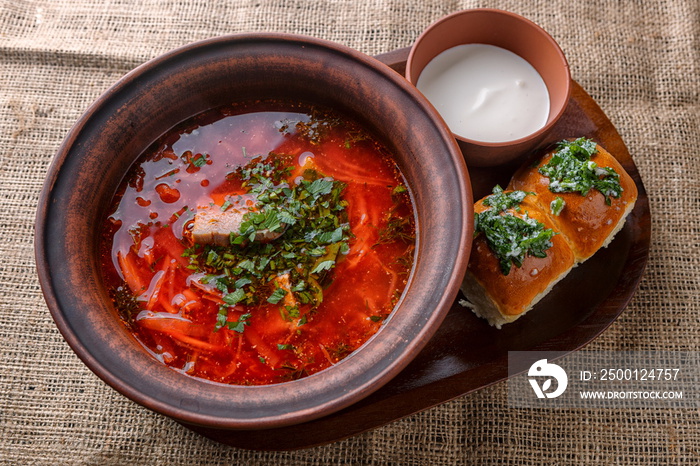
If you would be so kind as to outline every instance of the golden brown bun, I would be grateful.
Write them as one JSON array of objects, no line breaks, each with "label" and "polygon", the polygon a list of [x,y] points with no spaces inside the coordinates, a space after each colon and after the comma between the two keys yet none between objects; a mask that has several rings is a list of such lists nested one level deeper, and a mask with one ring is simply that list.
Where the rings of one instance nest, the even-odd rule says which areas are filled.
[{"label": "golden brown bun", "polygon": [[[526,312],[548,292],[554,284],[563,278],[574,266],[574,255],[565,239],[560,235],[555,235],[552,239],[553,246],[547,250],[547,258],[526,257],[521,267],[512,266],[508,276],[502,273],[497,257],[492,253],[483,234],[479,234],[474,239],[468,268],[461,290],[470,300],[473,311],[497,327],[516,319]],[[553,224],[547,215],[542,213],[533,196],[527,196],[520,205],[520,213],[509,208],[507,212],[522,218],[526,212],[531,217],[544,224],[546,228],[553,228]],[[483,204],[483,199],[474,204],[475,213],[480,213],[489,208]]]},{"label": "golden brown bun", "polygon": [[536,166],[528,165],[520,169],[513,177],[507,189],[534,192],[543,211],[549,212],[550,203],[557,197],[564,199],[566,205],[559,216],[552,216],[556,231],[561,232],[569,242],[576,256],[576,261],[581,262],[589,258],[600,248],[606,246],[623,225],[626,217],[633,207],[638,195],[635,183],[615,158],[598,144],[598,152],[590,159],[601,167],[612,167],[620,176],[620,184],[623,189],[620,198],[611,198],[611,205],[606,205],[604,195],[596,189],[591,189],[586,197],[576,193],[552,193],[549,189],[549,178],[539,173],[538,169],[550,160],[554,151],[545,155]]},{"label": "golden brown bun", "polygon": [[[542,298],[575,266],[592,256],[599,248],[607,246],[617,232],[621,229],[637,198],[637,189],[635,183],[615,158],[601,147],[597,146],[598,152],[590,159],[602,167],[612,167],[620,176],[620,183],[623,190],[620,198],[611,198],[611,205],[606,205],[604,195],[592,188],[586,197],[576,193],[552,193],[549,189],[549,179],[539,173],[538,168],[550,160],[553,152],[547,153],[536,165],[528,164],[516,172],[508,186],[508,191],[517,190],[536,193],[526,196],[521,206],[521,212],[508,211],[520,216],[526,213],[558,233],[552,239],[553,246],[547,250],[547,258],[526,257],[521,268],[512,266],[509,275],[502,275],[498,259],[487,244],[483,233],[474,237],[468,269],[461,288],[468,300],[462,303],[497,327],[515,320],[528,311]],[[558,217],[551,213],[550,203],[557,197],[561,197],[567,203]],[[485,198],[475,203],[474,210],[477,214],[489,208],[482,203]]]}]

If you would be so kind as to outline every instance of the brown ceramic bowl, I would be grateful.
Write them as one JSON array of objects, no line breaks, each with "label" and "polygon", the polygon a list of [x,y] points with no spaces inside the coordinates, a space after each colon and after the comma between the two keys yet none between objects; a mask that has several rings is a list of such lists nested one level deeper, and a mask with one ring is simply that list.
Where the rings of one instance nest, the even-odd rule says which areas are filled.
[{"label": "brown ceramic bowl", "polygon": [[454,13],[443,18],[434,23],[423,32],[412,46],[407,62],[406,78],[415,85],[423,69],[435,57],[447,49],[464,44],[488,44],[503,48],[516,54],[528,61],[540,74],[548,88],[550,100],[550,110],[548,118],[544,126],[528,136],[505,142],[483,142],[467,138],[454,134],[469,166],[495,166],[509,162],[536,148],[563,114],[569,99],[571,78],[567,60],[559,46],[546,31],[531,21],[513,13],[492,9],[472,9]]},{"label": "brown ceramic bowl", "polygon": [[[78,121],[58,150],[44,185],[37,214],[35,250],[40,281],[50,312],[67,342],[91,370],[118,391],[142,405],[185,423],[224,429],[256,429],[289,425],[317,418],[343,408],[373,392],[400,371],[418,353],[439,326],[455,298],[467,265],[473,228],[471,188],[464,161],[447,127],[427,101],[402,77],[374,59],[347,48],[321,40],[282,34],[246,34],[217,38],[187,46],[153,60],[132,71],[97,100]],[[98,232],[114,193],[130,166],[155,139],[178,123],[213,107],[256,98],[292,98],[334,107],[357,118],[374,131],[397,154],[397,162],[406,177],[416,207],[417,251],[407,288],[394,311],[377,334],[353,354],[331,368],[300,380],[265,386],[233,386],[208,382],[173,371],[150,356],[120,322],[104,287],[98,259]]]}]

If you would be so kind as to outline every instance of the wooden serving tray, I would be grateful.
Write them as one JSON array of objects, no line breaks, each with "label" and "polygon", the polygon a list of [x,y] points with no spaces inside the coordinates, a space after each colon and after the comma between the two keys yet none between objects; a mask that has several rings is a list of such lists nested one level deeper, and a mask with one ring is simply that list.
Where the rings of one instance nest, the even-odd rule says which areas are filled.
[{"label": "wooden serving tray", "polygon": [[[585,136],[594,139],[616,157],[634,180],[639,191],[638,200],[625,225],[610,245],[576,268],[524,317],[498,331],[455,302],[443,323],[426,347],[399,375],[370,396],[347,408],[326,417],[298,425],[267,430],[247,431],[219,430],[187,425],[190,429],[218,442],[247,449],[284,450],[304,448],[337,441],[383,425],[503,380],[507,378],[507,357],[509,351],[557,351],[567,353],[581,348],[602,333],[624,310],[636,290],[645,268],[649,252],[651,215],[647,195],[638,171],[624,143],[614,127],[598,105],[576,82],[572,82],[572,94],[565,113],[544,145],[564,138]],[[496,183],[506,186],[516,166],[494,168],[469,168],[475,201],[488,194]],[[409,48],[404,48],[375,57],[400,73],[404,74]]]}]

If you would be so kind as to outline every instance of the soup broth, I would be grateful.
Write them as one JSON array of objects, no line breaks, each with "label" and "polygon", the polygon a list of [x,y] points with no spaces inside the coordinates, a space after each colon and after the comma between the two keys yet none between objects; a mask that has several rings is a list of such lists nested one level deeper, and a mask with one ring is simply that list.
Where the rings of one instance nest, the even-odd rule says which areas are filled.
[{"label": "soup broth", "polygon": [[342,360],[369,339],[391,313],[405,287],[412,266],[415,243],[414,215],[409,192],[389,150],[359,124],[333,111],[287,102],[260,102],[231,106],[206,112],[169,131],[140,158],[121,184],[103,228],[101,257],[105,280],[124,325],[155,358],[172,368],[188,375],[221,383],[258,385],[285,382],[318,372]]}]

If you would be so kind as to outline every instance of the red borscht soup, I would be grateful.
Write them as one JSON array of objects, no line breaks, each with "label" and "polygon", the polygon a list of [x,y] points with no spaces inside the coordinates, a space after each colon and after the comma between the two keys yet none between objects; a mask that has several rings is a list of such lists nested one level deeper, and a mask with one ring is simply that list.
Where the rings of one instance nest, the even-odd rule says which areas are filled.
[{"label": "red borscht soup", "polygon": [[412,266],[415,243],[414,215],[408,189],[388,149],[361,125],[333,111],[284,102],[256,102],[212,110],[191,119],[168,132],[142,155],[120,186],[102,230],[102,269],[116,309],[129,331],[157,360],[187,375],[221,383],[255,385],[285,382],[313,374],[341,361],[374,335],[398,302]]}]

